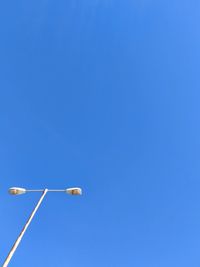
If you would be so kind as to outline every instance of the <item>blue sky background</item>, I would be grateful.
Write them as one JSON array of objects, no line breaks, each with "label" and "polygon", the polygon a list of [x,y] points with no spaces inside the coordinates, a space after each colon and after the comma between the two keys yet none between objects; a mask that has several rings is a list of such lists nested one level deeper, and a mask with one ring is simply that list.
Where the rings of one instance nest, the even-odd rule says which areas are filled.
[{"label": "blue sky background", "polygon": [[25,236],[10,265],[17,267],[28,266],[69,267],[134,267],[200,267],[200,109],[200,31],[200,2],[192,0],[159,1],[155,0],[87,0],[51,1],[53,0],[17,1],[11,0],[0,2],[0,187],[0,256],[2,263],[38,198],[39,194],[31,194],[15,197],[7,195],[7,189],[11,186],[19,186],[31,188],[63,188],[73,186],[81,186],[84,190],[84,197],[72,197],[61,194],[49,194]]}]

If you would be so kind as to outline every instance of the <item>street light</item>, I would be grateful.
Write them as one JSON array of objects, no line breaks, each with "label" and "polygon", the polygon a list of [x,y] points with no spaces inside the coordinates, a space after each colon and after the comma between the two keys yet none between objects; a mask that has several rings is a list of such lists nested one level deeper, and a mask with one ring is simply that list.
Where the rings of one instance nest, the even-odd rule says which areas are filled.
[{"label": "street light", "polygon": [[41,204],[47,192],[62,192],[66,193],[70,195],[82,195],[82,189],[78,187],[69,188],[65,189],[28,189],[17,187],[13,187],[9,189],[9,193],[12,195],[19,195],[31,192],[42,192],[42,194],[39,200],[31,214],[22,230],[14,244],[9,253],[2,267],[7,267],[14,254],[22,239],[25,233],[33,218]]}]

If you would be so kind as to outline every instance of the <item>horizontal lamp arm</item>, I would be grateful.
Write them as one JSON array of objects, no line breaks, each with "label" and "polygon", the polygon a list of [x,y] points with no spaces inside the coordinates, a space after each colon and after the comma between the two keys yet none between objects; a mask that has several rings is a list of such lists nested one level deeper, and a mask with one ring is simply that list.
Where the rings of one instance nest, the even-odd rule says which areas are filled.
[{"label": "horizontal lamp arm", "polygon": [[9,193],[13,195],[17,195],[24,194],[30,192],[45,192],[43,191],[52,192],[62,192],[72,195],[82,195],[82,189],[78,187],[69,188],[65,189],[28,189],[17,187],[13,187],[9,189]]}]

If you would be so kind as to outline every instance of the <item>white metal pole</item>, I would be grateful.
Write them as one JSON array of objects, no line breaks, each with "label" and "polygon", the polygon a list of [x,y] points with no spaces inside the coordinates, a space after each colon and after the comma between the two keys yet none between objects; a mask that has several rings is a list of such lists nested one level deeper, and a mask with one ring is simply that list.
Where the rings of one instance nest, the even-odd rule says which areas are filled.
[{"label": "white metal pole", "polygon": [[48,189],[47,189],[43,190],[43,191],[42,195],[33,211],[32,212],[30,216],[22,230],[20,234],[15,242],[8,255],[2,267],[7,267],[14,254],[22,239],[24,234],[25,234],[25,233],[33,218],[41,204],[44,198],[48,191]]}]

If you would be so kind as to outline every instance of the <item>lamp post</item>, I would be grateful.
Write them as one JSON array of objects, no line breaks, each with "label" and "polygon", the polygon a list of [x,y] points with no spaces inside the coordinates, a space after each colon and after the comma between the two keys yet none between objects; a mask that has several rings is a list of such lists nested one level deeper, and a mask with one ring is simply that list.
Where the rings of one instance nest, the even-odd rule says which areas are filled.
[{"label": "lamp post", "polygon": [[73,188],[61,189],[37,189],[35,190],[16,187],[13,187],[9,189],[9,193],[12,195],[19,195],[31,192],[42,192],[42,194],[39,200],[31,214],[24,226],[22,230],[14,244],[11,249],[2,267],[7,267],[22,239],[25,233],[33,218],[40,206],[44,198],[48,192],[63,192],[72,195],[81,195],[82,193],[82,189],[78,187]]}]

